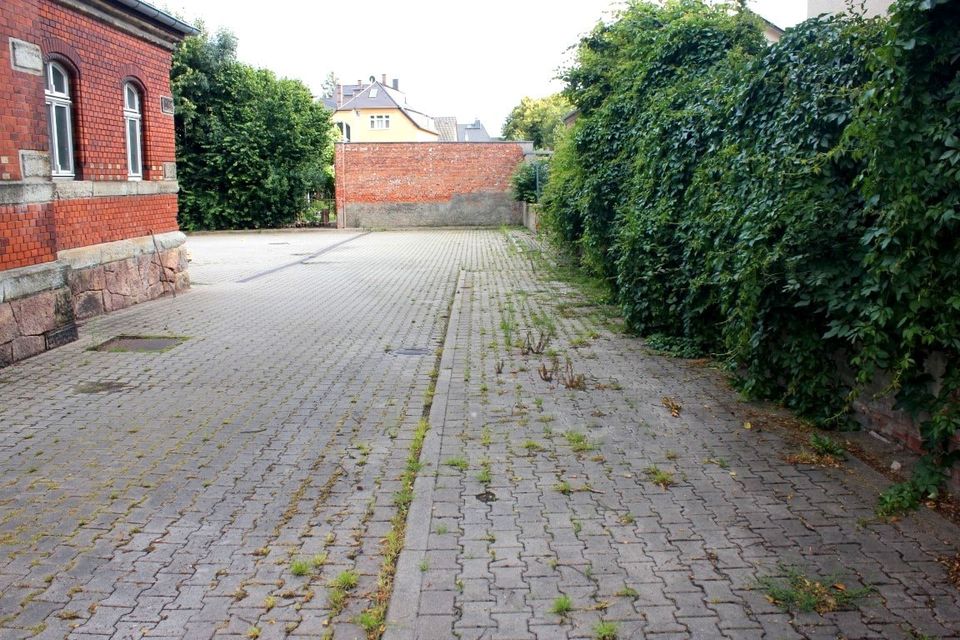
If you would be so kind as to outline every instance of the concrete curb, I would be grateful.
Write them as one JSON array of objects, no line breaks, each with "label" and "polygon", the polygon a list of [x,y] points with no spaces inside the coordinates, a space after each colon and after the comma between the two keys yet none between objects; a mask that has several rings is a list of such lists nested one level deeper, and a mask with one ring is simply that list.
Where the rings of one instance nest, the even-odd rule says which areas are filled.
[{"label": "concrete curb", "polygon": [[387,613],[384,640],[411,640],[416,637],[416,625],[419,612],[423,573],[419,566],[425,555],[429,536],[434,492],[440,461],[441,439],[445,421],[455,352],[457,347],[456,335],[460,317],[466,271],[460,270],[449,315],[436,387],[429,417],[430,429],[427,434],[419,460],[427,472],[418,476],[414,483],[414,498],[408,513],[405,540],[398,562],[391,599]]}]

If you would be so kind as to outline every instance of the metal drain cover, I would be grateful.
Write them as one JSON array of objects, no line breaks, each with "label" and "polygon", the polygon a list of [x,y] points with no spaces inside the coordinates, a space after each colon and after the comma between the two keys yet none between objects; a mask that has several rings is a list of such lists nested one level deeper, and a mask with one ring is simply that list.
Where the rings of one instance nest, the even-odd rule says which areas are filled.
[{"label": "metal drain cover", "polygon": [[420,347],[405,347],[403,348],[395,349],[390,352],[395,355],[416,356],[430,355],[430,350],[426,348]]},{"label": "metal drain cover", "polygon": [[184,342],[188,338],[179,336],[134,336],[122,335],[112,338],[92,349],[96,351],[115,352],[130,352],[145,353],[166,351]]}]

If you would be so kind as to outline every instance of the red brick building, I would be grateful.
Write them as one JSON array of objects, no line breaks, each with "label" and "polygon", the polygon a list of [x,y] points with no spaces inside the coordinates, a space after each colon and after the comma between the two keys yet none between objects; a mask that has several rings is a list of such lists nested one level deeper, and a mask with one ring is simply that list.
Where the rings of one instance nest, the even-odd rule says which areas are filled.
[{"label": "red brick building", "polygon": [[183,234],[178,231],[173,108],[169,80],[172,52],[180,39],[197,31],[192,27],[137,0],[1,0],[0,5],[0,203],[0,367],[76,339],[76,321],[127,306],[188,286]]}]

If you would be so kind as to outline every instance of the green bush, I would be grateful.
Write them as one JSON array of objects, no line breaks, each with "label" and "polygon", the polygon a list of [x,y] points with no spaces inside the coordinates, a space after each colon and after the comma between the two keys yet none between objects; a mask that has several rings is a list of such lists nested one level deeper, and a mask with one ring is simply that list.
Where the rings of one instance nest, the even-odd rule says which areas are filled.
[{"label": "green bush", "polygon": [[514,173],[511,179],[512,194],[515,200],[521,202],[538,203],[542,190],[548,179],[549,169],[548,160],[536,159],[531,161],[520,163]]},{"label": "green bush", "polygon": [[[559,140],[542,202],[550,236],[585,268],[612,283],[630,327],[643,334],[676,339],[705,352],[723,354],[746,394],[776,399],[827,427],[848,426],[851,402],[882,369],[892,377],[890,392],[919,418],[928,455],[920,469],[925,478],[943,478],[934,471],[954,462],[950,442],[960,423],[960,228],[960,0],[899,0],[890,18],[820,17],[788,30],[779,44],[766,46],[751,14],[696,0],[673,0],[663,5],[635,2],[612,24],[599,26],[580,42],[576,64],[566,72],[567,96],[581,111],[576,126]],[[934,352],[945,362],[942,384],[933,385],[926,364]],[[928,479],[920,492],[930,495]]]},{"label": "green bush", "polygon": [[308,88],[297,80],[279,79],[269,70],[256,69],[235,60],[236,41],[230,34],[222,32],[212,37],[206,34],[185,39],[174,54],[171,82],[176,108],[175,124],[180,191],[179,220],[182,228],[189,230],[275,227],[291,223],[307,206],[307,193],[329,189],[333,139],[328,112],[313,99]]}]

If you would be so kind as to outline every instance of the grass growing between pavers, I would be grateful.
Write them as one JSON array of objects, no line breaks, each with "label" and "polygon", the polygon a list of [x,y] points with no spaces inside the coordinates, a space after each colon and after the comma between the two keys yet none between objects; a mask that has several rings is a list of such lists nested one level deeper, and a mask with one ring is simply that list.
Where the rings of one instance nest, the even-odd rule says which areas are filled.
[{"label": "grass growing between pavers", "polygon": [[[385,630],[385,619],[393,589],[393,584],[397,567],[397,562],[405,541],[407,517],[413,497],[413,486],[420,468],[419,460],[425,438],[430,427],[429,422],[426,418],[421,418],[410,446],[406,469],[401,477],[401,490],[395,495],[395,504],[397,511],[391,520],[391,528],[384,538],[383,547],[384,558],[378,578],[376,591],[372,595],[373,605],[364,611],[357,617],[356,621],[366,632],[369,640],[373,640],[381,637]],[[428,394],[432,400],[434,387],[432,383]],[[429,412],[429,404],[425,408],[425,413]]]},{"label": "grass growing between pavers", "polygon": [[594,637],[598,640],[616,640],[618,636],[618,628],[615,623],[607,621],[600,621],[594,628]]},{"label": "grass growing between pavers", "polygon": [[874,592],[873,587],[849,588],[835,575],[824,578],[808,577],[799,567],[781,566],[780,568],[786,576],[782,578],[767,577],[759,579],[759,586],[764,592],[768,600],[786,611],[806,613],[815,612],[821,614],[852,608],[856,603]]},{"label": "grass growing between pavers", "polygon": [[572,600],[567,595],[561,595],[554,600],[550,612],[560,616],[565,616],[573,610]]}]

